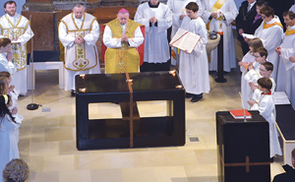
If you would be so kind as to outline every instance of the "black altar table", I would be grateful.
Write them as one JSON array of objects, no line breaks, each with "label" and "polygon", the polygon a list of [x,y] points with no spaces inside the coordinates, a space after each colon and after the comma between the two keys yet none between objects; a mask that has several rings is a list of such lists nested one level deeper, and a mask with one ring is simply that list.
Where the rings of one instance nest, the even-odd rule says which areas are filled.
[{"label": "black altar table", "polygon": [[[168,146],[180,146],[185,144],[185,92],[177,73],[173,72],[151,72],[153,73],[106,74],[76,75],[76,130],[77,147],[79,150],[94,149],[126,148],[133,147],[145,147]],[[89,109],[88,105],[92,103],[101,103],[103,102],[119,102],[122,110],[122,118],[108,119],[89,119]],[[136,101],[148,101],[151,100],[162,100],[167,101],[167,116],[151,117],[140,117],[136,105]],[[134,107],[129,107],[131,105]]]}]

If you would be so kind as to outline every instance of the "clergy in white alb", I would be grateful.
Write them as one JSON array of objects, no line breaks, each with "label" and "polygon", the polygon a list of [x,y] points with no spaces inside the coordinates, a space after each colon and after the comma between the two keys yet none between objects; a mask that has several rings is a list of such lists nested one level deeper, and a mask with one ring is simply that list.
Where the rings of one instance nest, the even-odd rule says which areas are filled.
[{"label": "clergy in white alb", "polygon": [[[211,31],[223,32],[223,59],[224,63],[223,68],[225,72],[230,72],[231,68],[236,68],[236,62],[235,47],[232,28],[231,24],[235,19],[238,14],[238,11],[235,2],[232,0],[204,0],[203,3],[204,13],[203,11],[202,17],[204,21],[207,25],[207,29]],[[211,52],[211,57],[209,67],[209,71],[216,71],[218,63],[218,57],[217,48]]]},{"label": "clergy in white alb", "polygon": [[181,28],[200,36],[200,39],[196,46],[191,54],[185,51],[180,50],[180,56],[179,75],[182,82],[187,93],[193,95],[191,102],[196,102],[202,98],[202,93],[209,93],[210,89],[209,73],[208,68],[208,62],[206,50],[206,44],[208,41],[206,26],[203,20],[197,15],[198,7],[197,3],[190,2],[186,7],[186,11],[188,16],[183,19],[180,29]]},{"label": "clergy in white alb", "polygon": [[268,6],[261,8],[260,12],[262,17],[263,21],[259,27],[255,30],[254,36],[260,38],[263,43],[264,47],[267,49],[268,53],[268,61],[272,63],[274,67],[274,70],[272,74],[272,78],[277,82],[277,78],[278,62],[279,57],[275,50],[281,43],[281,42],[283,35],[283,30],[282,26],[278,17],[274,15],[274,12],[272,8]]},{"label": "clergy in white alb", "polygon": [[[284,35],[283,40],[281,45],[275,49],[279,56],[279,64],[277,78],[277,91],[282,91],[286,92],[286,93],[291,101],[292,101],[292,92],[295,92],[295,90],[292,90],[292,75],[294,64],[288,59],[295,54],[295,15],[292,11],[288,11],[283,14],[284,21],[287,26],[287,29]],[[295,101],[295,97],[293,100]]]},{"label": "clergy in white alb", "polygon": [[170,57],[169,52],[169,47],[167,37],[167,30],[172,24],[172,13],[169,7],[164,4],[159,2],[159,0],[150,0],[150,1],[142,4],[138,6],[134,19],[135,21],[144,25],[145,27],[145,33],[144,62],[140,69],[143,71],[170,71],[170,65],[168,61]]},{"label": "clergy in white alb", "polygon": [[95,17],[89,14],[84,12],[85,8],[83,4],[76,4],[73,9],[73,12],[67,15],[61,19],[59,26],[59,39],[65,48],[65,62],[64,66],[65,70],[65,90],[74,92],[75,86],[75,75],[84,74],[96,74],[100,73],[99,58],[96,43],[99,37],[99,25]]},{"label": "clergy in white alb", "polygon": [[0,72],[6,71],[4,72],[9,72],[11,76],[12,75],[15,74],[15,73],[17,70],[14,64],[12,63],[13,55],[11,51],[11,40],[8,38],[0,38]]},{"label": "clergy in white alb", "polygon": [[142,25],[130,19],[129,18],[129,13],[126,9],[122,8],[118,13],[116,19],[111,21],[106,24],[103,35],[103,42],[107,47],[104,58],[105,58],[105,71],[107,74],[114,73],[130,73],[139,72],[140,61],[140,57],[139,52],[137,49],[143,42],[144,38],[140,26]]},{"label": "clergy in white alb", "polygon": [[30,21],[25,17],[17,13],[16,12],[16,3],[8,1],[4,5],[4,10],[7,13],[0,18],[0,27],[1,33],[0,37],[6,37],[12,40],[11,50],[13,54],[13,60],[16,67],[17,71],[13,76],[12,85],[14,85],[17,92],[22,95],[26,95],[27,91],[27,67],[26,69],[27,61],[27,43],[34,35],[31,29],[30,25]]},{"label": "clergy in white alb", "polygon": [[[180,26],[184,17],[187,16],[186,13],[185,6],[190,2],[194,2],[198,4],[199,8],[198,12],[198,16],[201,16],[203,12],[203,8],[202,5],[201,0],[168,0],[167,2],[167,6],[171,9],[172,13],[172,22],[171,39],[172,39]],[[179,52],[177,48],[172,47],[171,50],[171,64],[174,65],[179,65]]]}]

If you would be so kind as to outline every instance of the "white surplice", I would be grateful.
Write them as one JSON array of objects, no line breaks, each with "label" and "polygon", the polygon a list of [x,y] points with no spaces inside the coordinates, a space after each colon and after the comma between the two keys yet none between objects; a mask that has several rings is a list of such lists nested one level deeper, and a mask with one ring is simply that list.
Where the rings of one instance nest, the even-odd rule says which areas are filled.
[{"label": "white surplice", "polygon": [[180,51],[180,56],[179,75],[184,87],[188,93],[195,94],[208,93],[210,90],[210,86],[208,66],[208,62],[206,50],[206,44],[208,41],[207,36],[207,32],[204,21],[199,17],[196,19],[191,20],[189,17],[185,17],[181,25],[181,28],[198,35],[201,36],[200,40],[196,46],[191,54],[187,54],[183,51]]},{"label": "white surplice", "polygon": [[[294,95],[295,89],[291,88],[295,87],[295,83],[291,83],[295,81],[295,80],[292,80],[292,72],[294,72],[294,67],[295,63],[294,63],[290,61],[289,60],[290,57],[295,56],[295,34],[287,35],[284,34],[283,43],[279,46],[283,49],[281,49],[281,54],[279,57],[279,64],[277,78],[277,91],[285,91],[293,106],[294,104],[295,106],[295,92]],[[289,27],[289,30],[295,30],[295,25],[291,27]]]},{"label": "white surplice", "polygon": [[[274,69],[272,73],[272,79],[273,77],[276,82],[277,80],[278,60],[279,58],[278,54],[275,52],[275,48],[277,48],[281,43],[281,41],[283,37],[283,29],[282,27],[278,25],[274,25],[268,28],[263,29],[264,20],[259,27],[256,30],[254,34],[254,36],[260,38],[265,48],[268,52],[268,58],[267,56],[268,61],[272,63],[274,67]],[[278,17],[276,15],[273,19],[268,22],[265,23],[267,24],[271,24],[276,23],[274,22],[280,23],[280,21]]]},{"label": "white surplice", "polygon": [[12,78],[13,76],[17,70],[14,64],[13,63],[8,61],[6,55],[6,53],[0,53],[0,72],[5,71],[9,72],[11,75]]},{"label": "white surplice", "polygon": [[[241,73],[242,71],[241,78],[241,87],[242,103],[242,107],[245,107],[245,109],[250,109],[250,107],[247,103],[247,101],[251,99],[253,92],[250,86],[249,87],[249,82],[244,79],[244,75],[248,72],[244,67],[240,67]],[[242,58],[242,62],[251,63],[251,62],[255,63],[255,58],[251,52],[249,52]],[[260,67],[260,64],[259,65]]]},{"label": "white surplice", "polygon": [[[149,7],[148,1],[138,6],[134,19],[135,21],[144,25],[145,27],[145,37],[144,58],[144,62],[151,63],[163,63],[167,62],[170,56],[168,43],[167,36],[167,30],[172,24],[172,13],[169,7],[163,3],[159,3],[159,5],[157,8],[153,8]],[[149,18],[155,17],[158,21],[157,22],[157,27],[154,23],[150,26]]]},{"label": "white surplice", "polygon": [[8,162],[15,158],[20,158],[19,154],[18,143],[18,132],[20,125],[20,124],[12,122],[10,117],[6,114],[3,118],[3,120],[1,117],[0,132],[0,172],[1,170],[0,177],[0,182],[2,182],[2,172]]},{"label": "white surplice", "polygon": [[263,116],[265,120],[269,123],[269,132],[270,152],[270,158],[275,156],[276,155],[282,155],[282,153],[279,142],[278,137],[279,135],[276,126],[275,122],[276,114],[275,107],[273,99],[273,95],[262,95],[260,90],[258,89],[256,89],[253,95],[253,100],[258,100],[258,103],[253,105],[251,108],[251,110],[258,110],[261,116]]},{"label": "white surplice", "polygon": [[[78,28],[81,29],[81,26],[86,27],[90,27],[90,31],[85,31],[83,37],[85,41],[84,46],[85,44],[86,55],[91,57],[94,59],[89,59],[87,60],[93,64],[97,63],[95,67],[86,70],[80,71],[75,70],[65,69],[65,91],[75,90],[75,76],[81,74],[97,74],[101,73],[100,69],[99,60],[96,44],[100,34],[99,25],[93,16],[85,13],[82,18],[78,19],[71,13],[63,18],[64,22],[59,23],[59,39],[62,43],[65,48],[65,65],[74,61],[75,59],[75,54],[67,53],[71,50],[76,46],[75,42],[75,35],[72,34],[72,32],[67,32],[68,27],[73,24],[77,25],[77,29],[75,31],[79,32]],[[65,21],[71,18],[69,16],[72,16],[74,21]],[[85,16],[88,19],[93,19],[90,21],[88,20],[84,20]],[[66,22],[67,26],[63,23]]]},{"label": "white surplice", "polygon": [[[224,71],[229,72],[231,68],[235,68],[236,66],[236,62],[235,47],[232,28],[231,24],[238,14],[238,10],[233,0],[226,0],[225,2],[220,9],[221,13],[224,14],[225,20],[222,20],[223,40],[223,51]],[[220,21],[218,21],[213,18],[212,17],[211,23],[209,18],[212,13],[213,12],[210,12],[213,6],[217,0],[203,0],[203,5],[204,11],[202,15],[203,20],[206,24],[210,22],[209,28],[211,31],[213,30],[217,31],[219,29],[220,25]],[[209,70],[212,71],[216,71],[217,69],[217,62],[218,57],[217,48],[211,52],[211,60],[209,66]]]},{"label": "white surplice", "polygon": [[33,31],[31,29],[29,20],[23,16],[17,13],[12,17],[7,14],[3,15],[0,19],[0,27],[2,34],[1,32],[0,38],[4,37],[11,38],[15,36],[19,37],[18,38],[17,43],[13,43],[12,46],[12,53],[14,54],[13,58],[17,68],[17,72],[15,73],[11,84],[14,85],[17,92],[22,95],[26,95],[27,91],[27,67],[26,69],[27,59],[26,44],[34,35]]},{"label": "white surplice", "polygon": [[[202,4],[200,0],[168,0],[167,2],[167,6],[171,9],[172,13],[172,24],[171,39],[172,39],[179,28],[182,22],[182,20],[180,20],[180,16],[182,15],[186,15],[186,10],[185,8],[188,3],[193,2],[197,3],[199,7],[198,14],[198,16],[201,16],[203,12],[203,8]],[[171,49],[174,51],[177,57],[177,60],[175,60],[171,55],[171,64],[174,65],[179,65],[179,55],[177,49],[177,48],[172,47]]]}]

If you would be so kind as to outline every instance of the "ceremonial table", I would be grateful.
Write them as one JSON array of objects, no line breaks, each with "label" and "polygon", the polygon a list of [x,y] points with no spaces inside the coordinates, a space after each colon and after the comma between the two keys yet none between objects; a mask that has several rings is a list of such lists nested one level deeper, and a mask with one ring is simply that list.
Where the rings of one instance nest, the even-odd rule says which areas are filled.
[{"label": "ceremonial table", "polygon": [[[79,150],[94,149],[126,148],[133,147],[145,147],[168,146],[180,146],[185,144],[185,92],[177,73],[173,71],[171,72],[132,73],[114,74],[101,74],[77,75],[75,79],[76,83],[76,131],[77,147]],[[120,103],[122,114],[122,118],[99,119],[89,119],[89,109],[88,105],[92,103],[104,103],[106,102]],[[137,107],[136,101],[151,101],[153,100],[162,101],[167,101],[167,116],[151,117],[140,117]]]},{"label": "ceremonial table", "polygon": [[260,115],[258,111],[249,111],[252,115],[252,119],[248,119],[245,123],[243,119],[234,119],[228,111],[216,112],[217,144],[218,172],[219,182],[270,182],[270,168],[269,129],[268,122]]}]

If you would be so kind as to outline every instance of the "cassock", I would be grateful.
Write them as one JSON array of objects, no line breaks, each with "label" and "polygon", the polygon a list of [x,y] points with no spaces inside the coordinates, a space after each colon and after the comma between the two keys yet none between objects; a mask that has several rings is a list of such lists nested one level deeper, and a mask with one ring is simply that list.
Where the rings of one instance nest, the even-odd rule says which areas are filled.
[{"label": "cassock", "polygon": [[[124,73],[139,72],[140,58],[137,50],[135,49],[143,43],[144,38],[140,28],[140,24],[129,19],[125,25],[121,26],[118,20],[116,19],[107,24],[104,31],[103,38],[103,43],[107,46],[107,50],[105,54],[105,65],[106,73]],[[121,40],[122,35],[126,35],[128,38],[128,46],[126,43],[122,43]]]},{"label": "cassock", "polygon": [[[182,15],[186,15],[186,10],[185,8],[188,3],[193,2],[197,3],[199,7],[198,14],[198,16],[202,17],[201,16],[203,12],[203,8],[202,4],[200,0],[168,0],[167,2],[167,6],[171,9],[172,13],[172,24],[171,39],[172,39],[180,26],[182,22],[182,20],[180,20],[180,16]],[[173,53],[177,58],[178,59],[174,59],[172,55],[171,57],[171,64],[174,65],[179,65],[179,56],[178,52],[179,52],[177,48],[172,47],[171,50],[172,48]]]},{"label": "cassock", "polygon": [[19,14],[15,13],[16,14],[12,17],[7,14],[3,15],[0,19],[0,24],[1,34],[0,38],[4,37],[12,39],[13,39],[17,37],[19,38],[17,40],[12,42],[11,49],[13,56],[14,63],[17,69],[17,71],[13,76],[12,83],[10,84],[14,85],[17,92],[22,95],[26,95],[27,91],[27,71],[26,67],[27,63],[27,43],[34,35],[34,34],[31,29],[29,20],[23,16]]},{"label": "cassock", "polygon": [[[241,76],[241,88],[242,102],[242,107],[245,107],[245,109],[250,109],[250,107],[247,103],[247,101],[251,99],[253,92],[250,86],[249,87],[249,82],[244,79],[244,75],[249,71],[243,67],[240,68],[240,69],[242,73]],[[259,69],[259,67],[257,68],[255,61],[255,56],[254,58],[253,53],[249,52],[243,57],[242,62],[251,63],[251,62],[255,63],[254,66],[255,66],[254,69]],[[260,64],[259,65],[260,67]]]},{"label": "cassock", "polygon": [[295,56],[295,46],[294,48],[295,42],[295,25],[291,27],[288,27],[284,35],[283,41],[281,45],[279,46],[283,49],[281,49],[281,53],[279,61],[278,73],[277,80],[277,91],[285,91],[293,106],[294,108],[295,104],[295,82],[294,67],[295,63],[289,61],[289,58]]},{"label": "cassock", "polygon": [[253,100],[257,100],[258,102],[251,107],[251,110],[258,110],[261,116],[263,116],[265,120],[269,123],[269,132],[270,152],[270,158],[276,155],[282,155],[282,153],[279,142],[278,137],[278,133],[275,122],[276,114],[275,107],[272,94],[262,94],[262,92],[258,89],[256,89],[253,95]]},{"label": "cassock", "polygon": [[[99,57],[98,55],[96,43],[99,37],[99,26],[97,22],[95,17],[85,12],[81,19],[76,18],[72,12],[64,17],[59,25],[59,39],[65,48],[65,65],[64,63],[65,71],[65,90],[67,91],[75,89],[75,75],[84,74],[96,74],[100,73]],[[74,42],[76,37],[80,37],[79,36],[83,37],[85,41],[84,43],[79,45]]]},{"label": "cassock", "polygon": [[268,58],[267,56],[268,61],[272,63],[274,67],[274,69],[272,73],[272,76],[276,82],[277,80],[278,61],[279,57],[278,55],[275,51],[275,47],[276,49],[281,43],[281,41],[283,37],[283,29],[279,19],[276,15],[273,19],[268,22],[263,21],[259,27],[255,30],[254,36],[260,38],[265,48],[268,52]]},{"label": "cassock", "polygon": [[[166,63],[170,57],[169,53],[169,49],[167,37],[167,30],[172,24],[172,14],[170,8],[166,5],[160,2],[157,7],[151,8],[149,5],[149,1],[138,6],[134,19],[135,21],[144,25],[145,27],[145,33],[144,62],[149,63]],[[148,19],[155,17],[158,21],[154,24],[150,23]]]},{"label": "cassock", "polygon": [[5,71],[9,72],[11,75],[12,78],[13,76],[17,70],[15,65],[11,62],[8,61],[6,55],[6,53],[0,53],[0,72]]},{"label": "cassock", "polygon": [[1,170],[0,177],[0,182],[4,181],[3,180],[2,178],[3,172],[1,171],[3,171],[7,163],[13,159],[18,158],[20,158],[18,146],[18,135],[17,133],[21,124],[12,122],[10,117],[6,114],[2,119],[1,117],[0,134],[0,144],[1,142],[0,149],[0,172]]},{"label": "cassock", "polygon": [[[236,62],[235,47],[232,29],[231,23],[235,19],[238,14],[238,11],[234,1],[232,0],[205,0],[207,1],[203,1],[203,5],[204,11],[202,15],[202,17],[204,21],[207,25],[207,30],[209,27],[209,30],[213,31],[213,30],[217,31],[221,28],[219,27],[222,26],[223,36],[223,49],[224,61],[224,71],[229,72],[231,68],[235,68],[236,66]],[[209,66],[209,70],[212,71],[216,71],[217,69],[217,58],[218,54],[217,52],[217,48],[211,52],[211,58]],[[210,16],[212,12],[216,12],[217,10],[224,14],[225,20],[220,21],[213,18],[211,20]]]},{"label": "cassock", "polygon": [[207,36],[207,32],[205,24],[203,20],[199,17],[196,19],[192,19],[185,17],[181,25],[181,28],[198,35],[201,36],[200,40],[196,46],[191,54],[187,54],[183,51],[180,52],[180,59],[179,72],[180,78],[185,88],[187,93],[195,94],[208,93],[210,90],[209,74],[208,67],[208,62],[206,50],[206,44],[208,41]]}]

